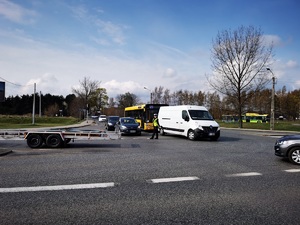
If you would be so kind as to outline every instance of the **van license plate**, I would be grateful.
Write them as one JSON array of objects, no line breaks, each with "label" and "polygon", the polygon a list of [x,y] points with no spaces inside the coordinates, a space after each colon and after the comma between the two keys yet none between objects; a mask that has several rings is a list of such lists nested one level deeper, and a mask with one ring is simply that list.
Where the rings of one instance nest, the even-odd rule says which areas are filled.
[{"label": "van license plate", "polygon": [[215,136],[215,133],[209,133],[209,136]]},{"label": "van license plate", "polygon": [[134,130],[130,130],[130,133],[136,133],[136,131]]}]

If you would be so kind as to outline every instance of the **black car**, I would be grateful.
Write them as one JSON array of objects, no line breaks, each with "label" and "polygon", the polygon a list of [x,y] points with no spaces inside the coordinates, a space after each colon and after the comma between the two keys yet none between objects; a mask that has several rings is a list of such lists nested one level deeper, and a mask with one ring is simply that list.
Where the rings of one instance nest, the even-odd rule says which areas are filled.
[{"label": "black car", "polygon": [[105,129],[109,131],[110,130],[115,130],[115,125],[118,121],[120,117],[118,116],[108,116],[106,121],[105,122]]},{"label": "black car", "polygon": [[276,157],[277,156],[284,157],[289,159],[290,161],[291,162],[295,164],[300,165],[300,135],[289,135],[281,137],[277,140],[274,147]]},{"label": "black car", "polygon": [[120,132],[122,134],[132,134],[141,135],[141,129],[139,124],[134,118],[128,117],[121,117],[117,123],[116,122],[115,128],[116,132]]}]

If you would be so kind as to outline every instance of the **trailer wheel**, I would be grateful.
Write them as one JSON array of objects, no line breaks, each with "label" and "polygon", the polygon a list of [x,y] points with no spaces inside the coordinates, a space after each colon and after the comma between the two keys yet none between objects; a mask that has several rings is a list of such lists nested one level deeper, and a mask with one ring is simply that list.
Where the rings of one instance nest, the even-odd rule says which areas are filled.
[{"label": "trailer wheel", "polygon": [[41,147],[42,143],[43,145],[43,140],[41,136],[37,134],[30,134],[28,138],[27,139],[27,145],[31,148],[37,148]]},{"label": "trailer wheel", "polygon": [[53,135],[49,135],[46,140],[46,145],[51,148],[55,148],[60,146],[62,143],[62,141],[60,135],[56,134],[51,134]]}]

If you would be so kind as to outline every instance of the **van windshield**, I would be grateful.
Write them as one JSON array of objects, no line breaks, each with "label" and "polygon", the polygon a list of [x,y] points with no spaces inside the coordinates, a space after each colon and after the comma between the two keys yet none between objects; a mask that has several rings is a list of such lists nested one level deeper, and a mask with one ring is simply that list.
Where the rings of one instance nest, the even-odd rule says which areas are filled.
[{"label": "van windshield", "polygon": [[213,118],[211,114],[207,111],[203,110],[188,110],[191,117],[191,119],[196,120],[213,120]]}]

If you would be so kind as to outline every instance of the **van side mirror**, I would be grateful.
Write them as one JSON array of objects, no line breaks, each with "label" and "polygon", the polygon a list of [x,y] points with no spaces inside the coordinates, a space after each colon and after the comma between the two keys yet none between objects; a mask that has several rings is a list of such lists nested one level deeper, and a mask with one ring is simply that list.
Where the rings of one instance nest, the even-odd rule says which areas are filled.
[{"label": "van side mirror", "polygon": [[189,116],[187,114],[184,119],[184,120],[188,122],[189,120]]}]

